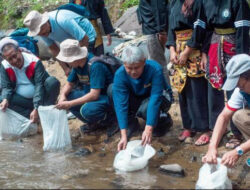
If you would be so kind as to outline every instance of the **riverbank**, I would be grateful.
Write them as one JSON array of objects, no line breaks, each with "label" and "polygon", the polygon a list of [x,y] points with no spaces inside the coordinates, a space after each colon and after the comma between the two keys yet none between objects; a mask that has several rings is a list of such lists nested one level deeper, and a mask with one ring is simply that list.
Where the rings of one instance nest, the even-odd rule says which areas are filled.
[{"label": "riverbank", "polygon": [[[148,170],[156,176],[157,183],[151,183],[147,188],[194,188],[198,177],[199,169],[202,165],[201,160],[202,156],[207,152],[207,145],[198,147],[193,144],[186,144],[179,142],[177,137],[181,130],[181,120],[178,102],[175,102],[170,109],[170,113],[174,123],[169,132],[164,137],[158,138],[153,138],[152,146],[156,149],[157,153],[150,162],[149,165]],[[117,143],[119,142],[120,134],[118,133],[107,141],[106,131],[104,130],[93,133],[88,135],[80,136],[79,128],[83,123],[77,119],[69,120],[69,124],[73,145],[76,147],[83,147],[88,149],[92,152],[92,156],[102,160],[102,164],[109,163],[108,166],[112,167],[112,163],[116,153]],[[229,170],[229,175],[235,188],[241,188],[243,189],[250,188],[250,167],[244,169],[245,161],[248,155],[244,155],[238,162],[238,164],[233,168]],[[165,175],[158,171],[159,166],[163,164],[173,164],[176,163],[182,166],[186,175],[184,178],[177,178]],[[43,63],[50,74],[57,77],[61,83],[62,88],[67,80],[62,70],[57,62],[51,63],[44,61]],[[131,179],[130,183],[123,182],[129,186],[122,186],[122,188],[139,188],[141,184],[135,184],[136,182]],[[227,139],[224,139],[221,144],[219,149],[220,157],[228,150],[224,148]],[[115,183],[122,185],[123,177]],[[132,140],[141,138],[140,134],[139,134],[131,139]],[[196,138],[192,139],[195,143]],[[177,94],[175,93],[175,98],[177,98]],[[139,172],[136,173],[140,176]],[[141,178],[143,178],[142,174]]]}]

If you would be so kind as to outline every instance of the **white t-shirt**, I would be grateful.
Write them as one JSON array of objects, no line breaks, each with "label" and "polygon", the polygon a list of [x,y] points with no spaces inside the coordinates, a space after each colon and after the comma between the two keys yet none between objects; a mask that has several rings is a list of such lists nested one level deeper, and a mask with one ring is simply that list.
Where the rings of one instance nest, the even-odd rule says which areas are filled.
[{"label": "white t-shirt", "polygon": [[246,104],[245,100],[243,96],[240,92],[240,89],[238,88],[236,88],[233,93],[227,104],[226,103],[227,108],[231,110],[232,111],[236,111],[244,107]]}]

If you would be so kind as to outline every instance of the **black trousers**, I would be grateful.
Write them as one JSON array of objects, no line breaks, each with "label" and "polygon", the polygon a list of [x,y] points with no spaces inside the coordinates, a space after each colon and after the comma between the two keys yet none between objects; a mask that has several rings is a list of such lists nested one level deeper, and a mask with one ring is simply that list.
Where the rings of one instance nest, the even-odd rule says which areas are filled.
[{"label": "black trousers", "polygon": [[[138,96],[131,92],[129,96],[129,100],[128,119],[128,127],[131,125],[135,125],[136,120],[137,121],[136,117],[139,117],[146,121],[147,117],[147,109],[150,97],[150,95],[146,96]],[[158,120],[157,124],[155,128],[162,126],[160,115],[161,112],[167,113],[169,110],[171,106],[171,102],[166,95],[164,95],[160,98],[162,98],[162,103],[161,103],[158,115]],[[112,85],[114,84],[110,84],[108,88],[108,89],[107,93],[113,106],[112,93]]]},{"label": "black trousers", "polygon": [[224,107],[224,95],[223,91],[219,91],[213,88],[210,84],[204,77],[194,78],[188,77],[185,86],[183,90],[179,95],[180,108],[181,112],[183,127],[186,129],[196,132],[205,132],[213,129],[217,118],[220,113]]}]

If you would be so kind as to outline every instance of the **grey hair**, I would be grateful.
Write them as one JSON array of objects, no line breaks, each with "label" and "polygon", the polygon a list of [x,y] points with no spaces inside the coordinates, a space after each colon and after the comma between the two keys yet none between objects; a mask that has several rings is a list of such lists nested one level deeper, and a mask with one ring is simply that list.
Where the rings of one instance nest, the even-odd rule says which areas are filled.
[{"label": "grey hair", "polygon": [[129,64],[137,63],[145,60],[146,58],[144,53],[141,48],[134,46],[128,46],[123,50],[121,59],[124,63]]}]

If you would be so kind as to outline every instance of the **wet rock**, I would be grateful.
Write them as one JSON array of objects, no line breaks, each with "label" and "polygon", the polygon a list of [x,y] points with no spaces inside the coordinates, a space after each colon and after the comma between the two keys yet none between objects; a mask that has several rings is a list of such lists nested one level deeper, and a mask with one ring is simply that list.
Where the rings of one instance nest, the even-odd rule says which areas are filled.
[{"label": "wet rock", "polygon": [[74,131],[76,132],[73,132],[71,136],[72,138],[72,139],[76,140],[81,137],[81,135],[79,131]]},{"label": "wet rock", "polygon": [[137,5],[126,10],[124,14],[120,17],[114,25],[114,27],[122,29],[120,30],[127,33],[128,33],[132,31],[135,31],[136,34],[141,35],[142,33],[142,29],[141,25],[139,25],[137,17],[136,9],[137,11]]},{"label": "wet rock", "polygon": [[185,177],[184,169],[178,164],[172,164],[168,165],[161,165],[159,169],[159,171],[160,171],[168,175],[179,177]]},{"label": "wet rock", "polygon": [[18,139],[17,142],[19,143],[23,143],[23,139]]},{"label": "wet rock", "polygon": [[190,160],[190,162],[196,162],[197,161],[197,157],[196,156],[192,156]]},{"label": "wet rock", "polygon": [[83,156],[81,157],[86,156],[91,154],[91,151],[89,149],[85,148],[80,148],[76,153],[75,151],[75,155],[78,156]]},{"label": "wet rock", "polygon": [[184,142],[186,143],[184,144],[192,144],[193,142],[193,138],[189,137],[187,137]]},{"label": "wet rock", "polygon": [[163,149],[164,148],[160,148],[157,152],[158,153],[156,153],[158,157],[164,157],[166,154]]}]

